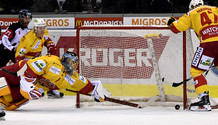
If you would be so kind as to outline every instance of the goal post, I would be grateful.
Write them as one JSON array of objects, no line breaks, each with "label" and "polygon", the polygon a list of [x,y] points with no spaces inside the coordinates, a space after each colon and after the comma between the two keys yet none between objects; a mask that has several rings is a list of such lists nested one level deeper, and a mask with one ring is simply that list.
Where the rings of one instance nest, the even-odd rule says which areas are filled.
[{"label": "goal post", "polygon": [[[187,100],[187,96],[197,96],[194,94],[188,95],[186,88],[194,85],[190,83],[187,87],[185,83],[183,87],[173,88],[168,85],[161,83],[160,77],[166,77],[173,81],[181,81],[190,77],[190,67],[193,55],[193,48],[190,30],[176,34],[172,33],[168,27],[155,27],[133,26],[85,26],[83,27],[78,27],[77,32],[77,53],[80,59],[78,70],[83,76],[87,77],[90,81],[95,80],[101,80],[105,88],[111,92],[113,97],[118,97],[122,99],[128,98],[130,100],[137,98],[144,100],[144,98],[150,98],[157,95],[161,97],[160,102],[165,102],[175,100],[181,97],[184,108],[186,108]],[[81,100],[78,93],[77,96],[77,107],[80,107]],[[148,44],[148,40],[152,45],[151,50]],[[173,100],[171,96],[175,96]]]}]

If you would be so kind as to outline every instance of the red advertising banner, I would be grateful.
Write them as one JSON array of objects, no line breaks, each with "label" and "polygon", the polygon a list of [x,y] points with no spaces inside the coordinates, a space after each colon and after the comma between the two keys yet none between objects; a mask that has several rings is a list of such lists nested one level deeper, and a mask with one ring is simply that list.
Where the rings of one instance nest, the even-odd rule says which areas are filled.
[{"label": "red advertising banner", "polygon": [[84,25],[93,25],[91,26],[96,25],[123,25],[123,17],[91,17],[85,18],[87,17],[83,18],[82,17],[80,18],[75,18],[75,28],[80,27]]},{"label": "red advertising banner", "polygon": [[0,18],[0,24],[2,29],[5,29],[13,23],[20,21],[19,20],[19,18]]},{"label": "red advertising banner", "polygon": [[[115,37],[111,36],[105,37],[84,36],[80,38],[81,47],[80,50],[80,59],[82,63],[81,65],[82,69],[81,68],[81,73],[88,78],[119,78],[121,77],[127,79],[150,79],[151,76],[154,70],[151,57],[148,50],[148,46],[146,40],[142,37]],[[160,39],[153,39],[154,48],[156,52],[157,61],[159,59],[162,53],[169,38],[168,36],[164,36]]]}]

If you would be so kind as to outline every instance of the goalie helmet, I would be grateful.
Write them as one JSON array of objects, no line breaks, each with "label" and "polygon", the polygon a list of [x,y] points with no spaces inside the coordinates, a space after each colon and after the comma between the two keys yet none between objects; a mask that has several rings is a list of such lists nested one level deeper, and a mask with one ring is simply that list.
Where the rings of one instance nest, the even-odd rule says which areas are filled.
[{"label": "goalie helmet", "polygon": [[191,0],[190,4],[189,5],[189,10],[191,10],[200,5],[204,5],[204,4],[203,0]]},{"label": "goalie helmet", "polygon": [[73,72],[75,68],[76,70],[78,63],[78,57],[76,53],[68,51],[66,51],[66,52],[63,56],[61,60],[62,66],[63,64],[69,74],[71,75]]}]

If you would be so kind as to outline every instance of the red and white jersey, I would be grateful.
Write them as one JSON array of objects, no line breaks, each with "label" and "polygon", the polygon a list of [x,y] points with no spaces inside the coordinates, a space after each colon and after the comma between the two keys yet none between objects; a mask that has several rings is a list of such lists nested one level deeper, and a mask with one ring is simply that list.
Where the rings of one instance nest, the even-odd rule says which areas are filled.
[{"label": "red and white jersey", "polygon": [[179,20],[173,22],[171,28],[171,30],[175,33],[188,30],[190,28],[194,29],[194,30],[200,39],[201,41],[201,43],[208,42],[218,41],[218,8],[213,6],[202,5],[202,6],[197,7],[186,14],[179,18]]},{"label": "red and white jersey", "polygon": [[3,36],[2,35],[1,45],[2,43],[5,47],[6,48],[11,51],[12,49],[17,47],[19,43],[21,38],[29,32],[30,31],[26,28],[23,28],[21,24],[20,23],[19,21],[18,23],[14,23],[7,28]]}]

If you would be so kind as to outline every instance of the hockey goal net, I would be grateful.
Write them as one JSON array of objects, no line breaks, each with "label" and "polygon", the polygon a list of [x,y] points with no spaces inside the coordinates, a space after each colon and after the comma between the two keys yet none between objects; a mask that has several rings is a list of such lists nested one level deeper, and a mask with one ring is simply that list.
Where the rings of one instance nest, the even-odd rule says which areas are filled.
[{"label": "hockey goal net", "polygon": [[[167,78],[171,81],[182,81],[190,76],[190,66],[193,55],[193,48],[190,30],[176,34],[172,33],[168,27],[151,27],[129,26],[87,26],[78,28],[77,31],[78,53],[80,61],[79,66],[79,72],[90,80],[101,80],[105,88],[111,92],[113,97],[130,101],[143,101],[159,94],[160,99],[153,104],[165,105],[163,104],[167,102],[181,102],[185,108],[189,97],[196,97],[195,92],[187,92],[187,88],[190,90],[195,88],[191,85],[192,81],[190,81],[190,85],[186,85],[175,88],[163,83],[160,78],[164,77]],[[84,97],[77,96],[77,107],[88,101],[88,104],[92,104],[89,99],[83,99]]]}]

